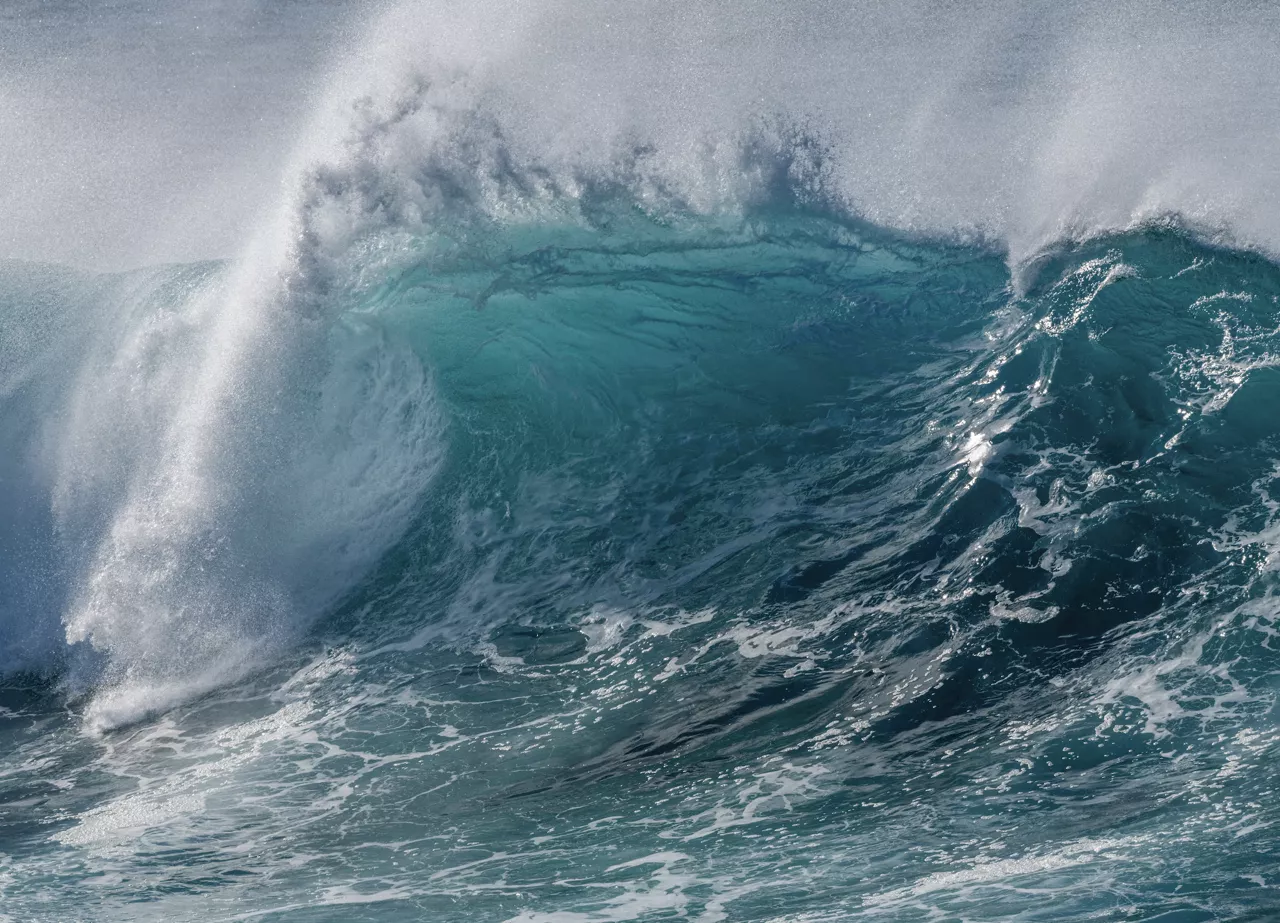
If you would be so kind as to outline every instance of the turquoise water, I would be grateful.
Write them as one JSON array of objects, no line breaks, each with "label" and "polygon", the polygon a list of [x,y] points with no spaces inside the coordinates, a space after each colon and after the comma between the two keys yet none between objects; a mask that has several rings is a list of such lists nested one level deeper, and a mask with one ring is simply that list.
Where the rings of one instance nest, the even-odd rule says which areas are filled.
[{"label": "turquoise water", "polygon": [[1275,153],[1279,9],[1245,0],[894,2],[456,0],[9,0],[0,18],[0,923],[452,923],[845,923],[1273,922],[1280,919],[1276,645],[1280,556],[1280,178]]},{"label": "turquoise water", "polygon": [[[397,260],[291,307],[256,352],[253,400],[230,390],[215,464],[202,460],[199,527],[153,514],[141,576],[114,557],[129,518],[179,481],[183,401],[171,415],[166,355],[200,345],[200,294],[223,289],[235,268],[218,262],[102,277],[15,265],[6,270],[4,313],[44,320],[6,330],[5,435],[27,449],[5,460],[6,547],[3,627],[12,661],[0,700],[0,920],[536,921],[697,920],[1269,920],[1277,917],[1275,676],[1280,268],[1159,224],[1054,248],[1018,270],[991,249],[909,238],[785,202],[732,220],[619,210],[583,222],[496,226],[403,245]],[[102,434],[82,414],[114,406],[119,381],[167,423],[117,414]],[[70,419],[94,450],[91,478],[57,435]],[[103,360],[88,315],[135,334]],[[255,652],[243,670],[196,676],[226,650]],[[62,620],[88,625],[86,638],[68,646]]]}]

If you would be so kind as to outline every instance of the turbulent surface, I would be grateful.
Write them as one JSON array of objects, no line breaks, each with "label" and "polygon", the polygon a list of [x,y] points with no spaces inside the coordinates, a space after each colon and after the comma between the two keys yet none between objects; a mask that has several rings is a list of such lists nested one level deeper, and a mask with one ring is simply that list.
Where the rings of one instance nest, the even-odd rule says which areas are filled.
[{"label": "turbulent surface", "polygon": [[83,921],[787,921],[1268,921],[1280,918],[1275,647],[1280,531],[1280,288],[1274,149],[1276,12],[1253,4],[848,3],[607,5],[224,0],[195,12],[160,0],[21,2],[0,13],[0,212],[0,834],[0,923]]},{"label": "turbulent surface", "polygon": [[736,919],[1269,919],[1275,911],[1274,591],[1280,270],[1259,258],[1206,248],[1174,230],[1151,228],[1046,254],[1017,293],[1001,260],[979,251],[909,242],[791,207],[729,225],[690,220],[674,227],[627,216],[605,227],[525,232],[402,268],[346,314],[389,352],[405,351],[432,369],[447,450],[403,537],[282,665],[137,725],[86,738],[77,715],[30,673],[3,693],[3,912],[13,919],[513,920]]}]

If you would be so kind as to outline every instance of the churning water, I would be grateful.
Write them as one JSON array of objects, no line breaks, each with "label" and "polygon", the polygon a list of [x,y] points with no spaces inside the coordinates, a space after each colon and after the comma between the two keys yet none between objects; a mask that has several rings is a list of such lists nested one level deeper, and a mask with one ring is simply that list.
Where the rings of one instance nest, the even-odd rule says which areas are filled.
[{"label": "churning water", "polygon": [[403,3],[399,4],[22,3],[0,14],[0,163],[4,168],[0,330],[0,921],[522,921],[1266,921],[1280,919],[1280,673],[1280,244],[1278,12],[1255,4],[727,4]]}]

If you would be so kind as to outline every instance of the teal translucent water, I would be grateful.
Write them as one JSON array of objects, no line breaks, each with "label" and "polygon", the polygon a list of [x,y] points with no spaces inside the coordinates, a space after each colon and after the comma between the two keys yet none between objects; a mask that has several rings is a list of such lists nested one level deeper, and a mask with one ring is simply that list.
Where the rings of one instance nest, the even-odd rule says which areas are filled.
[{"label": "teal translucent water", "polygon": [[[128,727],[89,734],[63,660],[11,675],[0,703],[0,919],[358,921],[867,920],[1270,920],[1280,912],[1276,875],[1274,615],[1280,380],[1280,268],[1158,228],[1049,253],[1012,280],[1003,259],[984,250],[891,238],[873,229],[791,210],[729,225],[616,217],[588,230],[534,227],[422,244],[423,257],[344,307],[328,342],[363,359],[412,354],[430,373],[441,410],[441,465],[403,537],[275,662],[250,678]],[[130,280],[69,280],[55,274],[9,286],[8,313],[60,284],[90,306]],[[8,432],[26,432],[46,409],[38,375],[0,395]],[[54,578],[4,610],[7,630],[66,592]],[[35,515],[13,518],[5,541],[57,545],[56,529]],[[215,268],[164,269],[168,285]]]}]

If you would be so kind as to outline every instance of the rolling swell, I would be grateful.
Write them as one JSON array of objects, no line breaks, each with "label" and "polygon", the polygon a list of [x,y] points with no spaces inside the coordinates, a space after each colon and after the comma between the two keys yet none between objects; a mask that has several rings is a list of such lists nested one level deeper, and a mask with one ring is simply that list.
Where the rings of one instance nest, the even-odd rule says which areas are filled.
[{"label": "rolling swell", "polygon": [[[732,234],[654,242],[633,255],[596,247],[541,247],[499,269],[497,279],[409,272],[382,299],[384,321],[419,339],[454,412],[457,471],[441,485],[418,538],[444,561],[476,541],[456,534],[459,506],[473,496],[501,497],[502,523],[532,516],[535,523],[508,532],[485,519],[503,565],[528,582],[518,606],[504,596],[495,616],[545,612],[543,631],[558,632],[574,611],[612,605],[669,607],[700,611],[727,601],[764,625],[776,624],[791,648],[800,612],[838,636],[848,621],[913,655],[969,638],[981,660],[950,659],[956,675],[941,678],[922,707],[941,709],[932,719],[988,706],[1008,688],[1039,684],[1112,655],[1148,623],[1173,618],[1188,635],[1265,593],[1273,430],[1259,411],[1270,400],[1276,272],[1268,261],[1206,248],[1173,229],[1151,228],[1046,256],[1035,284],[1016,296],[1000,261],[981,252],[886,240],[877,231],[803,213],[759,219]],[[508,645],[537,644],[539,615],[529,615],[532,634],[511,633]],[[486,607],[470,600],[466,620],[484,625]]]}]

